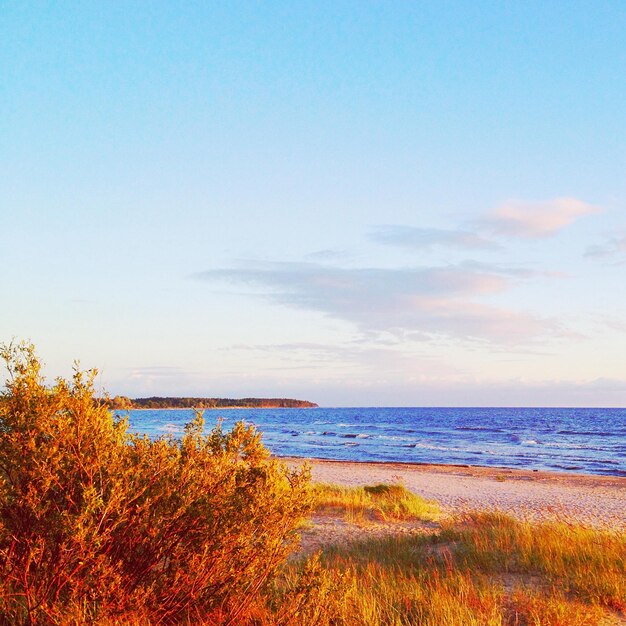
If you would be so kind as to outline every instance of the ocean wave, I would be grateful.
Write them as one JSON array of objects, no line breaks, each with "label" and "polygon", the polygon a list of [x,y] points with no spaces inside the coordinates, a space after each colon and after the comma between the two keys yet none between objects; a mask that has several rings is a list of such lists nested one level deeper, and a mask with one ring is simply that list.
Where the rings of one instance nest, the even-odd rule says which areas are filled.
[{"label": "ocean wave", "polygon": [[183,432],[183,428],[179,424],[171,423],[168,423],[156,426],[156,430],[166,433],[171,434],[177,434]]},{"label": "ocean wave", "polygon": [[[587,472],[599,474],[626,475],[626,410],[606,412],[577,410],[457,409],[321,409],[314,412],[299,412],[275,414],[271,411],[242,413],[248,423],[255,423],[263,435],[263,442],[272,452],[296,456],[317,456],[336,459],[405,461],[428,460],[444,463],[462,463]],[[190,412],[154,411],[131,412],[131,429],[155,438],[167,433],[179,438],[183,422],[188,421]],[[232,419],[240,419],[241,412],[232,415]]]},{"label": "ocean wave", "polygon": [[595,436],[609,437],[618,436],[623,436],[626,432],[626,430],[619,429],[621,430],[610,431],[606,431],[570,430],[559,430],[555,432],[558,434],[572,435]]},{"label": "ocean wave", "polygon": [[460,451],[458,448],[454,448],[429,444],[420,443],[416,443],[414,447],[424,449],[442,451]]},{"label": "ocean wave", "polygon": [[491,432],[506,432],[504,429],[500,428],[487,427],[479,426],[458,426],[454,428],[454,430],[465,431]]},{"label": "ocean wave", "polygon": [[598,446],[589,446],[581,444],[570,443],[564,442],[546,442],[541,445],[553,448],[567,450],[586,450],[604,452],[610,452],[612,449],[604,447]]}]

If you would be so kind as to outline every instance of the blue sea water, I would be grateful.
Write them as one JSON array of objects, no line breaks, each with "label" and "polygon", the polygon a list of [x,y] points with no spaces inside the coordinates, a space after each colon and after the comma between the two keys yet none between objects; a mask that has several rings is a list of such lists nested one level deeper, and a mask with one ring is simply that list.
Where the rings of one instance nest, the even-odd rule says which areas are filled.
[{"label": "blue sea water", "polygon": [[[318,408],[314,409],[251,409],[205,410],[204,415],[209,429],[222,417],[225,428],[240,420],[253,424],[262,432],[265,444],[275,455],[343,460],[457,464],[492,466],[626,476],[626,409],[518,408]],[[194,414],[193,410],[134,410],[130,412],[131,430],[154,437],[169,433],[179,437]]]}]

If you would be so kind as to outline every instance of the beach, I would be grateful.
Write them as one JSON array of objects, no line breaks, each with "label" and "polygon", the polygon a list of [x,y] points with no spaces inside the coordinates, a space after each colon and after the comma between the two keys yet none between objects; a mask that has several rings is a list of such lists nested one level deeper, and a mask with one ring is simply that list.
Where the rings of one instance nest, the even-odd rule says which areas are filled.
[{"label": "beach", "polygon": [[457,514],[472,510],[501,511],[523,520],[536,521],[556,520],[582,524],[589,527],[626,530],[626,478],[595,475],[467,466],[391,463],[351,462],[290,458],[285,461],[292,467],[310,463],[313,482],[333,483],[345,486],[358,486],[400,482],[411,491],[429,500],[436,500],[445,514]]},{"label": "beach", "polygon": [[[311,468],[313,482],[339,485],[343,487],[355,487],[378,484],[402,484],[410,491],[424,498],[438,503],[442,512],[441,520],[475,511],[501,512],[523,521],[534,522],[557,521],[596,529],[622,532],[626,531],[626,478],[579,474],[471,466],[333,461],[313,459],[288,458],[283,460],[292,468],[301,466],[306,462]],[[365,523],[350,521],[343,515],[325,511],[314,511],[309,523],[301,530],[300,554],[310,554],[333,545],[345,545],[351,542],[395,536],[420,535],[431,535],[438,532],[439,521],[409,520],[369,520]]]}]

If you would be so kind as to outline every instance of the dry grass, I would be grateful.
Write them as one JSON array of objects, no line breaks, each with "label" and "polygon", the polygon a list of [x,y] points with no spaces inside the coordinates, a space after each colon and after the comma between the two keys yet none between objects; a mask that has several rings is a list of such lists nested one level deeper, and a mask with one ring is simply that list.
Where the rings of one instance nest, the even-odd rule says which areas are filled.
[{"label": "dry grass", "polygon": [[446,524],[440,537],[441,541],[455,542],[460,546],[456,551],[457,559],[461,565],[471,568],[477,567],[486,572],[507,572],[539,575],[550,585],[558,586],[565,593],[573,594],[585,601],[606,606],[615,610],[626,611],[626,534],[615,532],[601,531],[563,523],[532,524],[516,521],[506,515],[491,513],[476,513]]},{"label": "dry grass", "polygon": [[436,502],[426,500],[411,492],[402,484],[388,485],[382,484],[360,487],[345,487],[337,485],[317,483],[312,486],[316,510],[325,512],[340,513],[350,522],[357,523],[372,519],[383,521],[412,520],[433,520],[439,518],[440,510]]},{"label": "dry grass", "polygon": [[626,536],[560,524],[527,524],[499,514],[473,514],[444,524],[442,531],[428,536],[398,536],[331,547],[316,557],[288,566],[282,579],[273,587],[268,610],[257,613],[254,623],[258,625],[303,626],[591,626],[626,623]]}]

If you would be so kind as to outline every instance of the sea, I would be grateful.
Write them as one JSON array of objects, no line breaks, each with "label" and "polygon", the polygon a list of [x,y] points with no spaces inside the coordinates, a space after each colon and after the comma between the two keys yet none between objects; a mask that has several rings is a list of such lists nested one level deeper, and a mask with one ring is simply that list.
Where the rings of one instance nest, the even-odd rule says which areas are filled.
[{"label": "sea", "polygon": [[[220,409],[203,411],[208,429],[221,419],[226,430],[240,420],[253,425],[262,433],[263,442],[275,455],[284,456],[357,461],[453,464],[574,472],[626,477],[626,409],[552,408],[333,408],[277,409]],[[170,434],[177,438],[184,433],[184,425],[194,417],[194,410],[132,410],[128,412],[131,431],[155,437]]]}]

